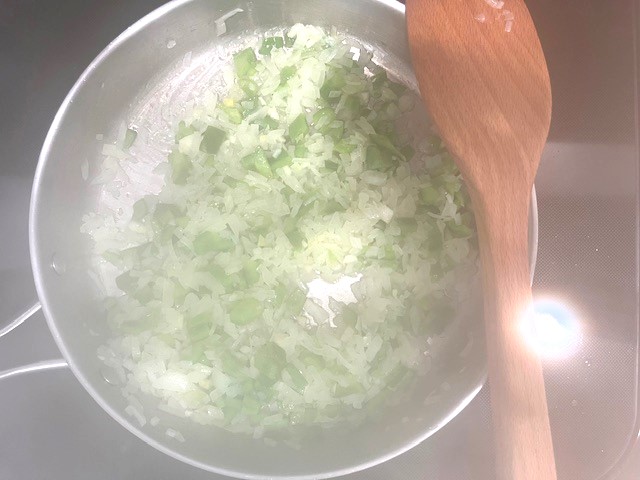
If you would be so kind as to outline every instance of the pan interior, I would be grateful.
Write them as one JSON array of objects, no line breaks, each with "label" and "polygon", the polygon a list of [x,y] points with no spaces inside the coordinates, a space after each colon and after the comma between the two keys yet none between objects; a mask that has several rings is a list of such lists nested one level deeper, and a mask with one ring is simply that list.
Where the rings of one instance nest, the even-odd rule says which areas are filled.
[{"label": "pan interior", "polygon": [[[309,438],[297,451],[285,445],[269,446],[258,440],[210,427],[204,427],[155,411],[152,402],[145,406],[145,417],[160,416],[161,425],[139,427],[123,412],[127,404],[118,387],[106,382],[104,367],[95,352],[108,335],[99,301],[102,295],[92,277],[92,250],[87,237],[79,233],[83,214],[92,210],[106,212],[129,208],[142,195],[159,192],[163,177],[153,171],[165,158],[173,139],[173,121],[212,84],[222,89],[219,72],[233,53],[267,32],[301,22],[338,30],[374,53],[374,61],[403,83],[415,89],[406,41],[403,9],[394,2],[367,0],[318,0],[241,2],[196,0],[172,2],[135,24],[105,50],[83,75],[62,108],[45,143],[36,179],[31,218],[32,252],[37,286],[48,321],[60,348],[88,392],[120,423],[155,447],[196,466],[228,475],[247,477],[309,477],[330,476],[357,470],[395,456],[435,432],[471,400],[482,384],[485,376],[480,293],[476,291],[465,312],[445,334],[434,353],[431,371],[421,378],[411,398],[358,428],[342,434],[332,433]],[[85,180],[87,168],[90,179],[100,171],[101,149],[105,141],[122,138],[128,125],[134,125],[139,133],[135,154],[138,160],[104,187]],[[187,440],[183,443],[166,436],[167,426],[181,431]],[[221,35],[221,16],[238,8],[242,10],[224,21],[225,34]]]}]

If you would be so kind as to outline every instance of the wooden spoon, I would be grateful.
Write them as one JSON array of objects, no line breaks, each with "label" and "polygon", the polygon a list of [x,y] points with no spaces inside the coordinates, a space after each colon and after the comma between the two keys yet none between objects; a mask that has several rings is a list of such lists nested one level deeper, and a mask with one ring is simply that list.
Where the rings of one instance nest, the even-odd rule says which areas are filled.
[{"label": "wooden spoon", "polygon": [[550,82],[543,52],[529,12],[522,0],[492,0],[406,0],[408,33],[414,67],[423,99],[444,141],[455,159],[470,192],[477,220],[485,299],[484,314],[496,457],[497,477],[502,480],[556,480],[556,474],[552,442],[540,359],[527,343],[519,327],[531,304],[530,274],[528,260],[528,210],[533,183],[550,124],[551,106]]}]

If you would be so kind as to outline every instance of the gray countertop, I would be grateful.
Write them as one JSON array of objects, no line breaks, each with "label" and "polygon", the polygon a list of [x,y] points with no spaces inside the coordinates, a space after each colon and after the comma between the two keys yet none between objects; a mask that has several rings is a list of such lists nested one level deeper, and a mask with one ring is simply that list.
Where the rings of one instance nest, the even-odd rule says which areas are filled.
[{"label": "gray countertop", "polygon": [[[537,180],[540,223],[539,253],[534,286],[535,297],[552,297],[574,310],[582,330],[582,341],[571,355],[545,362],[545,375],[560,479],[595,480],[601,478],[631,479],[640,476],[640,447],[634,447],[638,432],[638,211],[639,175],[637,74],[639,9],[637,0],[599,1],[595,0],[529,1],[548,60],[554,97],[552,128]],[[27,210],[32,177],[43,137],[64,95],[92,58],[128,25],[163,2],[156,0],[48,0],[0,0],[0,215],[0,330],[36,301],[29,265],[27,242]],[[65,367],[13,375],[0,380],[0,479],[128,479],[217,478],[158,453],[122,428],[97,406]],[[351,477],[363,479],[491,479],[491,442],[488,391],[485,387],[474,401],[447,426],[418,447],[396,459]],[[40,312],[0,339],[0,371],[60,356]]]}]

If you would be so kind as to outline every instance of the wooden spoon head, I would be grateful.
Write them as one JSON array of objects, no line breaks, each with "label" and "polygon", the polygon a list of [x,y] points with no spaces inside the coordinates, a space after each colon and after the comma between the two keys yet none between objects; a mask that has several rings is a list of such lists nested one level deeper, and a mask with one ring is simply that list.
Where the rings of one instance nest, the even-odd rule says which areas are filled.
[{"label": "wooden spoon head", "polygon": [[423,99],[434,121],[472,191],[481,192],[507,182],[529,194],[549,128],[551,112],[551,94],[548,70],[536,30],[526,6],[522,0],[504,0],[503,8],[497,8],[501,0],[406,0],[408,33],[414,67]]}]

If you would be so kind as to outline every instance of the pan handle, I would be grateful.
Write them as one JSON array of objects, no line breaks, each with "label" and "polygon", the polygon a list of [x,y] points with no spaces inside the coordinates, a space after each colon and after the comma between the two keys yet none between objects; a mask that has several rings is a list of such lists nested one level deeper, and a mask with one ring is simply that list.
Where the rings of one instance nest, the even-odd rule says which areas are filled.
[{"label": "pan handle", "polygon": [[37,302],[28,308],[14,320],[0,330],[0,338],[10,332],[21,324],[41,309],[41,303]]}]

